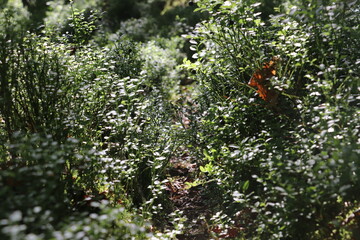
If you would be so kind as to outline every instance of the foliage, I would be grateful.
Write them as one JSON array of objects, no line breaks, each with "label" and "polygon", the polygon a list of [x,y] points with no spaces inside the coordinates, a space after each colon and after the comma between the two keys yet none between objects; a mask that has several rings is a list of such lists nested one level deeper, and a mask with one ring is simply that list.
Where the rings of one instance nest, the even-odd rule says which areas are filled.
[{"label": "foliage", "polygon": [[[69,86],[63,76],[66,70],[65,58],[63,57],[66,50],[64,45],[60,44],[50,44],[47,42],[49,37],[43,37],[35,40],[35,34],[28,34],[25,36],[20,32],[14,31],[10,18],[6,17],[5,28],[1,38],[2,50],[1,54],[2,62],[1,74],[2,108],[2,116],[5,120],[7,133],[10,137],[15,131],[23,130],[27,130],[31,132],[43,131],[49,134],[60,134],[59,130],[64,127],[61,122],[65,119],[63,112],[56,109],[66,109],[69,99],[64,97],[64,93]],[[63,137],[66,132],[62,132],[59,138]]]},{"label": "foliage", "polygon": [[[141,206],[148,208],[161,209],[163,190],[158,182],[164,180],[161,175],[175,146],[171,143],[172,131],[169,118],[172,114],[171,106],[160,98],[165,92],[161,85],[155,84],[152,71],[157,63],[146,61],[146,70],[142,70],[143,65],[139,55],[140,46],[125,38],[116,39],[116,44],[99,49],[89,39],[94,29],[91,17],[86,19],[83,13],[75,10],[70,20],[73,31],[64,36],[57,35],[57,31],[50,28],[40,36],[12,27],[12,14],[6,15],[2,39],[1,99],[2,137],[7,144],[1,149],[2,179],[2,199],[6,197],[9,204],[2,205],[2,233],[4,237],[52,237],[52,230],[60,231],[69,214],[77,222],[83,213],[99,212],[98,207],[93,207],[91,203],[107,198],[112,205]],[[93,218],[93,222],[79,221],[79,231],[87,224],[93,225],[101,232],[78,232],[82,236],[90,233],[89,237],[112,235],[128,232],[137,237],[143,236],[145,229],[139,226],[139,231],[134,229],[138,225],[130,224],[132,215],[118,213],[109,206],[103,215]],[[118,230],[111,232],[110,228],[117,217],[127,218],[117,222]],[[68,230],[64,230],[65,238],[70,234]]]},{"label": "foliage", "polygon": [[[345,207],[349,201],[356,203],[359,184],[356,171],[359,156],[358,127],[358,115],[356,92],[358,78],[353,71],[358,68],[355,55],[350,53],[356,49],[357,39],[343,48],[344,33],[358,39],[354,21],[345,22],[345,17],[354,20],[356,13],[352,6],[334,1],[320,6],[309,3],[310,11],[301,11],[306,7],[300,4],[286,7],[267,21],[261,20],[257,3],[233,1],[205,1],[198,1],[198,11],[208,11],[211,15],[210,19],[201,23],[190,36],[196,62],[185,61],[184,67],[196,70],[196,76],[201,79],[204,95],[199,100],[205,107],[193,124],[198,133],[194,138],[198,150],[205,149],[203,165],[213,164],[216,170],[206,176],[217,180],[217,188],[224,196],[219,211],[227,214],[241,225],[245,222],[250,222],[242,236],[270,239],[337,238],[342,230],[341,219],[349,210]],[[280,95],[278,104],[267,103],[255,95],[251,85],[247,84],[254,71],[274,56],[281,59],[276,75],[269,79],[274,90]],[[252,214],[247,214],[244,209],[248,209]]]},{"label": "foliage", "polygon": [[[177,190],[176,182],[184,185],[177,197],[196,192],[203,205],[211,207],[193,222],[202,222],[207,234],[201,237],[251,239],[353,239],[359,234],[358,221],[360,183],[359,174],[359,60],[357,53],[359,42],[359,5],[357,1],[307,1],[200,0],[192,2],[152,0],[122,1],[0,1],[0,142],[0,228],[0,239],[179,239],[192,226],[186,212],[168,195]],[[174,162],[191,165],[195,172],[174,167]]]},{"label": "foliage", "polygon": [[[10,161],[2,162],[1,181],[1,198],[5,200],[1,210],[2,225],[3,229],[2,234],[3,238],[10,237],[14,239],[19,237],[24,233],[43,234],[43,237],[51,235],[50,231],[58,222],[67,217],[68,214],[77,208],[77,199],[82,197],[80,189],[85,187],[70,174],[71,169],[70,165],[81,164],[81,168],[94,167],[97,156],[93,154],[91,149],[86,150],[86,148],[79,149],[77,140],[70,138],[65,143],[60,143],[54,140],[53,136],[49,135],[33,134],[23,134],[19,132],[14,135],[13,144],[9,145],[9,152],[15,155]],[[78,176],[85,178],[80,181],[86,185],[86,189],[95,189],[94,182],[88,181],[91,176],[84,176],[80,173],[82,169],[78,169],[79,171]]]}]

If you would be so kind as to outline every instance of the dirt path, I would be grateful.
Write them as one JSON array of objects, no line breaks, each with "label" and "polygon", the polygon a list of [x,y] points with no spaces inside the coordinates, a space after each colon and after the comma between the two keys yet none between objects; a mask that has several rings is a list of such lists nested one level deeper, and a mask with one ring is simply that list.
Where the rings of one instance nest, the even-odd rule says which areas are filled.
[{"label": "dirt path", "polygon": [[192,158],[188,154],[184,154],[177,158],[173,158],[171,161],[171,167],[169,170],[169,175],[170,175],[168,184],[169,198],[173,204],[175,209],[181,211],[186,219],[185,224],[185,230],[183,233],[176,236],[178,240],[205,240],[211,239],[209,227],[207,225],[207,218],[211,215],[211,211],[206,204],[206,200],[203,193],[204,189],[201,185],[189,187],[189,184],[194,183],[198,176],[198,167]]},{"label": "dirt path", "polygon": [[216,196],[213,196],[207,185],[200,184],[199,182],[203,181],[202,177],[199,173],[199,167],[191,157],[187,154],[183,154],[182,156],[171,159],[171,166],[169,169],[169,176],[167,185],[167,189],[169,193],[169,198],[173,205],[175,210],[181,211],[186,219],[184,223],[185,227],[182,233],[176,236],[176,240],[195,240],[230,239],[236,239],[241,231],[244,230],[239,226],[228,226],[227,228],[223,229],[211,224],[211,218],[216,212],[217,207],[219,203]]},{"label": "dirt path", "polygon": [[[169,199],[173,206],[173,211],[182,212],[182,216],[187,220],[183,223],[185,227],[181,234],[176,235],[176,240],[200,240],[223,239],[233,238],[227,232],[215,227],[210,225],[210,219],[216,212],[215,204],[218,204],[209,191],[207,184],[201,184],[201,182],[205,182],[204,177],[200,173],[198,164],[199,160],[194,157],[188,149],[184,148],[178,152],[170,161],[170,166],[168,170],[168,176],[167,188]],[[186,130],[189,126],[190,121],[187,116],[193,112],[188,107],[196,104],[192,101],[192,92],[185,87],[182,92],[182,100],[178,103],[183,106],[180,116],[182,124]]]}]

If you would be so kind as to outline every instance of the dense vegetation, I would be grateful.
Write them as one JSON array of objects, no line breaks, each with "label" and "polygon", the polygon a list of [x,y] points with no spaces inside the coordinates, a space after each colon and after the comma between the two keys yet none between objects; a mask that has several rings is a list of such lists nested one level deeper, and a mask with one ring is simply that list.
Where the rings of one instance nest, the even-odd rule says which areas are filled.
[{"label": "dense vegetation", "polygon": [[199,0],[195,1],[175,0],[51,0],[1,0],[0,8],[0,239],[245,239],[360,239],[360,139],[359,95],[360,65],[359,53],[360,39],[360,5],[358,1],[322,0],[275,0]]}]

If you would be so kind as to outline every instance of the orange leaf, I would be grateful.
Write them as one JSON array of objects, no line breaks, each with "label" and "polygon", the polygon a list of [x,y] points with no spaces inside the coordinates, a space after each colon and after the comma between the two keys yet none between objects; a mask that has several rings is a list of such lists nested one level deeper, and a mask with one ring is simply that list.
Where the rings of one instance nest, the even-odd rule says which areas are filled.
[{"label": "orange leaf", "polygon": [[249,86],[257,88],[257,92],[261,98],[265,101],[270,103],[275,104],[277,103],[278,93],[277,91],[270,89],[269,90],[270,84],[270,83],[269,79],[274,76],[276,75],[276,65],[280,58],[274,57],[273,56],[272,60],[267,63],[264,63],[262,69],[259,69],[255,71],[248,84]]}]

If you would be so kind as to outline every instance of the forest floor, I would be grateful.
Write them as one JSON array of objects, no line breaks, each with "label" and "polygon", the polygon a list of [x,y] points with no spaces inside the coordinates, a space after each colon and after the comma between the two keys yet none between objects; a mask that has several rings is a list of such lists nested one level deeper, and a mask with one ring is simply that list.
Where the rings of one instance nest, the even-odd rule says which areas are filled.
[{"label": "forest floor", "polygon": [[[222,196],[217,196],[217,193],[212,191],[207,183],[205,174],[200,171],[200,161],[185,147],[180,150],[171,158],[168,170],[168,181],[166,185],[168,196],[174,211],[182,212],[182,217],[185,217],[184,228],[181,234],[176,235],[176,240],[199,240],[222,239],[230,239],[238,236],[238,230],[228,229],[221,229],[211,223],[211,218],[219,207],[219,200]],[[183,110],[182,114],[192,112],[186,107],[195,105],[192,98],[192,91],[186,87],[182,87],[181,95]],[[186,115],[181,115],[183,128],[188,128],[189,120]],[[166,226],[170,228],[171,226]]]},{"label": "forest floor", "polygon": [[169,172],[170,177],[167,186],[169,193],[169,198],[175,209],[183,213],[183,215],[186,219],[185,223],[185,230],[183,234],[177,234],[177,240],[201,240],[210,239],[209,233],[210,231],[207,225],[207,220],[211,214],[211,210],[206,203],[207,201],[204,194],[204,188],[200,185],[190,186],[196,181],[199,174],[198,171],[198,167],[196,163],[194,163],[194,159],[185,152],[182,156],[172,159],[170,163],[171,165]]},{"label": "forest floor", "polygon": [[[208,196],[205,192],[205,188],[201,182],[203,177],[200,172],[198,164],[199,160],[191,154],[190,150],[183,147],[174,154],[170,161],[170,164],[168,170],[168,179],[167,186],[168,196],[174,211],[180,212],[185,219],[183,232],[175,237],[179,240],[206,240],[211,239],[210,232],[207,222],[211,215],[212,211],[207,203],[208,201]],[[181,90],[179,104],[183,107],[180,119],[184,128],[188,127],[190,121],[184,113],[188,112],[187,106],[194,106],[191,87],[184,86],[180,86]]]},{"label": "forest floor", "polygon": [[204,175],[200,173],[198,164],[196,164],[196,160],[187,153],[185,151],[180,157],[175,157],[170,161],[169,176],[167,185],[167,189],[169,193],[169,198],[175,210],[181,212],[185,218],[183,233],[176,236],[177,240],[199,240],[222,239],[233,239],[237,237],[242,229],[238,227],[231,227],[224,229],[222,229],[212,223],[211,222],[211,218],[216,212],[219,207],[219,198],[222,197],[217,195],[216,191],[212,191],[207,183],[206,183]]}]

